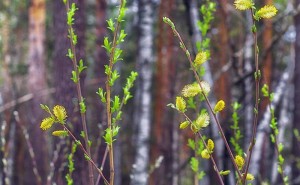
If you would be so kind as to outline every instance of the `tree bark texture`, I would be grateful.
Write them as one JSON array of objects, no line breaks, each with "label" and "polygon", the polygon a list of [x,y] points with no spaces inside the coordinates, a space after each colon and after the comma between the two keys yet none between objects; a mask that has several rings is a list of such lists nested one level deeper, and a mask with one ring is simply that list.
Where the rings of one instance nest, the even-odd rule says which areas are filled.
[{"label": "tree bark texture", "polygon": [[156,44],[157,50],[158,55],[156,65],[155,84],[154,122],[153,132],[155,140],[154,144],[151,149],[151,163],[154,164],[157,159],[161,156],[163,157],[163,161],[157,169],[155,169],[151,176],[149,183],[151,185],[156,185],[165,184],[171,180],[167,178],[164,178],[164,174],[166,174],[172,171],[172,164],[173,154],[168,151],[171,151],[172,141],[172,134],[169,129],[172,128],[172,119],[169,113],[169,109],[166,105],[171,101],[171,91],[172,87],[171,78],[174,77],[174,72],[172,71],[172,67],[174,63],[171,63],[172,58],[176,60],[173,56],[173,42],[174,38],[173,33],[171,29],[168,25],[163,22],[163,17],[167,17],[171,18],[171,12],[174,6],[173,0],[166,0],[161,2],[159,9],[158,22],[158,39]]},{"label": "tree bark texture", "polygon": [[151,0],[138,0],[138,13],[139,17],[138,32],[138,46],[137,68],[139,75],[137,82],[135,97],[134,123],[137,127],[136,146],[136,155],[133,167],[131,183],[133,185],[146,185],[148,181],[149,152],[149,147],[151,116],[152,98],[151,94],[152,88],[153,64],[153,5]]},{"label": "tree bark texture", "polygon": [[[33,0],[30,2],[29,13],[29,38],[28,71],[28,85],[27,83],[28,93],[33,93],[33,99],[29,102],[29,106],[28,110],[25,114],[33,115],[27,120],[29,124],[27,124],[31,142],[35,154],[39,172],[42,177],[42,181],[44,182],[47,174],[47,170],[48,162],[45,135],[40,128],[40,124],[43,117],[43,112],[40,107],[40,103],[45,103],[46,97],[41,95],[41,91],[47,88],[46,76],[45,63],[45,47],[44,43],[45,39],[45,19],[46,13],[45,0]],[[26,178],[27,182],[26,183],[42,184],[42,182],[34,182],[35,178]],[[25,164],[26,166],[29,161],[31,164],[31,160],[26,160]]]},{"label": "tree bark texture", "polygon": [[[294,93],[294,100],[295,104],[294,111],[294,116],[293,127],[294,129],[298,129],[299,132],[300,130],[300,83],[300,33],[300,15],[298,12],[294,17],[294,21],[296,34],[295,47],[295,61],[294,82],[294,88],[295,86]],[[294,158],[295,159],[300,156],[300,147],[295,147],[299,145],[298,141],[299,142],[295,136],[293,136],[293,140],[292,149],[292,154]],[[292,169],[292,179],[295,179],[300,178],[300,171],[298,167],[297,166],[297,162],[293,160]],[[298,7],[300,4],[300,0],[295,0],[294,3],[295,3],[295,7]]]}]

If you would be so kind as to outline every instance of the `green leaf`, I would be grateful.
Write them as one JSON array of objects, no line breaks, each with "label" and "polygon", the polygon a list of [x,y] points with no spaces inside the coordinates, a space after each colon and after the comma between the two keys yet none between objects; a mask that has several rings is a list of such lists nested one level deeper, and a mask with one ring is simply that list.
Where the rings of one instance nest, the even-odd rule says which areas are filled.
[{"label": "green leaf", "polygon": [[122,60],[122,58],[120,58],[122,53],[122,50],[118,48],[116,48],[114,54],[113,64],[114,64],[118,61]]},{"label": "green leaf", "polygon": [[88,155],[84,154],[85,159],[88,161],[92,160],[91,159]]},{"label": "green leaf", "polygon": [[109,128],[108,127],[105,131],[105,133],[103,137],[105,141],[108,145],[111,145],[113,141],[112,138],[112,130]]},{"label": "green leaf", "polygon": [[98,92],[95,93],[98,94],[102,103],[106,103],[106,92],[104,92],[104,91],[101,87],[100,89],[99,87]]},{"label": "green leaf", "polygon": [[188,139],[188,146],[193,150],[195,150],[195,141],[191,139]]},{"label": "green leaf", "polygon": [[120,76],[117,70],[113,70],[113,72],[111,74],[111,79],[109,81],[109,85],[112,86],[113,86],[115,82]]},{"label": "green leaf", "polygon": [[88,67],[86,66],[84,66],[82,58],[81,60],[80,58],[79,65],[77,66],[79,74],[85,69]]},{"label": "green leaf", "polygon": [[72,60],[74,57],[73,53],[71,49],[68,49],[68,51],[67,56]]},{"label": "green leaf", "polygon": [[71,79],[74,83],[78,83],[78,80],[76,71],[73,70],[72,72],[72,76]]},{"label": "green leaf", "polygon": [[124,30],[121,30],[120,33],[117,43],[118,44],[122,43],[123,41],[124,43],[124,39],[127,35]]},{"label": "green leaf", "polygon": [[198,172],[199,168],[199,161],[194,157],[192,157],[190,161],[190,164],[191,168],[194,172]]},{"label": "green leaf", "polygon": [[102,44],[105,44],[101,47],[104,47],[108,53],[110,53],[112,49],[111,42],[109,42],[108,37],[104,37],[104,43]]},{"label": "green leaf", "polygon": [[167,106],[172,108],[175,109],[176,109],[176,107],[173,103],[169,103],[168,105],[167,103]]},{"label": "green leaf", "polygon": [[48,106],[43,104],[40,104],[40,107],[45,111],[50,114],[51,114],[51,112]]},{"label": "green leaf", "polygon": [[80,134],[81,137],[84,138],[85,138],[85,135],[84,131],[81,131]]},{"label": "green leaf", "polygon": [[119,96],[115,96],[113,101],[112,102],[111,113],[113,113],[119,110],[120,108],[120,103],[121,105]]},{"label": "green leaf", "polygon": [[115,30],[114,23],[112,19],[108,19],[110,20],[107,20],[108,25],[108,29],[110,29],[113,33]]},{"label": "green leaf", "polygon": [[113,137],[117,136],[119,132],[120,127],[118,126],[114,126],[113,129]]},{"label": "green leaf", "polygon": [[82,97],[81,96],[81,101],[79,103],[80,107],[80,111],[81,113],[85,113],[86,111],[86,106],[84,100],[86,100]]},{"label": "green leaf", "polygon": [[281,153],[282,152],[284,147],[282,143],[279,143],[278,146],[279,153]]},{"label": "green leaf", "polygon": [[105,67],[105,74],[107,75],[111,75],[111,70],[109,66],[107,65],[103,66]]}]

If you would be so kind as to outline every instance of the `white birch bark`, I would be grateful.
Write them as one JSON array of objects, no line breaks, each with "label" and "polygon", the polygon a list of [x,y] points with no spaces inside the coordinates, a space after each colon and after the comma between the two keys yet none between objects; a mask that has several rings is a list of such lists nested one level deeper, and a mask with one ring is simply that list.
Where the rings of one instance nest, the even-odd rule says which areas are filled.
[{"label": "white birch bark", "polygon": [[[245,142],[247,148],[250,142],[252,133],[253,117],[254,100],[253,97],[253,79],[251,75],[251,78],[249,77],[245,79],[245,106],[244,108],[245,114]],[[246,40],[244,50],[245,63],[244,68],[244,74],[247,74],[253,70],[252,64],[253,54],[253,37],[251,32],[249,31],[246,36]],[[247,26],[252,24],[252,15],[249,13],[247,13]],[[250,26],[246,29],[248,30],[252,29],[250,27]]]},{"label": "white birch bark", "polygon": [[135,160],[131,177],[131,185],[146,185],[148,180],[149,151],[150,126],[151,118],[151,114],[152,100],[151,93],[153,70],[153,27],[153,6],[151,0],[138,0],[138,14],[139,18],[138,31],[139,35],[138,46],[138,53],[137,64],[139,76],[137,82],[137,88],[135,96],[134,124],[137,128],[137,134],[135,139],[136,153]]}]

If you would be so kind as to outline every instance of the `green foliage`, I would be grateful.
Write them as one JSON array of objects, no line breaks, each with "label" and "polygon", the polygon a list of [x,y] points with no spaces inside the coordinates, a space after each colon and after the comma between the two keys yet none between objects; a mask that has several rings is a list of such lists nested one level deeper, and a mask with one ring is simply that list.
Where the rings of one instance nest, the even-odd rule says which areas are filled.
[{"label": "green foliage", "polygon": [[214,16],[213,15],[216,10],[216,3],[214,2],[206,1],[205,3],[201,5],[200,10],[201,15],[203,16],[203,20],[202,21],[198,21],[197,25],[198,25],[199,30],[200,30],[202,35],[204,38],[204,39],[200,45],[200,49],[199,47],[198,50],[204,50],[208,48],[209,48],[210,44],[210,39],[206,37],[208,31],[211,27],[211,23],[214,18]]},{"label": "green foliage", "polygon": [[77,145],[78,145],[76,142],[72,144],[72,147],[71,152],[68,156],[67,159],[68,157],[68,173],[65,177],[68,185],[73,185],[74,182],[72,178],[72,174],[75,169],[74,164],[74,155],[77,149]]},{"label": "green foliage", "polygon": [[98,94],[102,103],[106,103],[106,97],[105,99],[106,95],[106,91],[105,93],[104,91],[101,87],[100,89],[99,87],[98,92],[95,93]]},{"label": "green foliage", "polygon": [[239,121],[240,117],[239,118],[238,110],[241,108],[241,104],[237,103],[239,102],[234,102],[232,105],[233,110],[232,117],[233,124],[229,127],[233,130],[233,135],[230,139],[230,143],[233,145],[235,153],[241,156],[243,155],[243,151],[240,145],[240,140],[242,139],[243,135],[241,133],[239,125]]},{"label": "green foliage", "polygon": [[130,92],[130,90],[133,86],[136,79],[138,75],[138,73],[137,72],[133,72],[133,70],[128,78],[127,78],[125,87],[123,88],[124,98],[124,104],[127,104],[128,100],[133,97]]},{"label": "green foliage", "polygon": [[288,180],[288,176],[284,175],[283,168],[285,159],[284,158],[282,154],[284,147],[282,143],[278,143],[277,139],[278,133],[279,135],[278,124],[275,115],[275,111],[273,107],[271,107],[271,104],[274,98],[274,93],[271,93],[267,84],[264,84],[261,90],[262,93],[264,97],[268,99],[270,103],[269,105],[269,109],[271,114],[271,118],[270,127],[272,131],[272,132],[270,135],[271,141],[275,146],[276,152],[277,150],[277,157],[278,165],[277,170],[279,174],[281,174],[284,184],[287,185],[289,184]]},{"label": "green foliage", "polygon": [[82,96],[81,99],[79,103],[80,108],[80,112],[83,113],[87,112],[86,111],[86,109],[85,100]]},{"label": "green foliage", "polygon": [[120,109],[120,103],[121,105],[119,96],[115,96],[114,99],[113,101],[112,99],[112,103],[111,112],[114,113],[116,111]]},{"label": "green foliage", "polygon": [[112,129],[108,128],[105,131],[105,133],[103,137],[105,141],[108,145],[112,145],[113,144],[113,140],[114,141],[117,139],[113,139],[118,135],[120,127],[118,126],[113,126]]}]

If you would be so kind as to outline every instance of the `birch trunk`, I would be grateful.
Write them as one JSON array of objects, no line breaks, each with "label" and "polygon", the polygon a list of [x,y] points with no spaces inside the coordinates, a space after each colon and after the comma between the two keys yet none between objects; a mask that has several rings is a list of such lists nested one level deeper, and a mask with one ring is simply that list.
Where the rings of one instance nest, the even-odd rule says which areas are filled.
[{"label": "birch trunk", "polygon": [[[245,148],[246,150],[250,142],[252,133],[253,116],[252,112],[253,112],[254,103],[253,94],[253,81],[251,77],[247,77],[245,80],[244,84],[245,90],[245,98],[244,102],[245,108],[244,106],[245,118]],[[253,57],[253,39],[252,32],[248,31],[246,36],[246,40],[245,44],[244,53],[245,62],[244,67],[244,74],[252,73],[253,69],[252,63]],[[252,18],[250,13],[247,13],[246,17],[247,21],[247,25],[251,25],[252,23]],[[246,29],[250,31],[250,27]]]},{"label": "birch trunk", "polygon": [[147,171],[149,163],[149,144],[150,132],[151,112],[152,100],[151,93],[153,70],[153,33],[152,35],[153,27],[153,8],[151,0],[138,0],[138,14],[139,18],[138,31],[139,36],[138,39],[138,48],[137,67],[139,75],[137,82],[135,97],[134,124],[137,128],[136,144],[136,154],[133,167],[131,183],[133,185],[146,185],[148,180],[148,171]]}]

